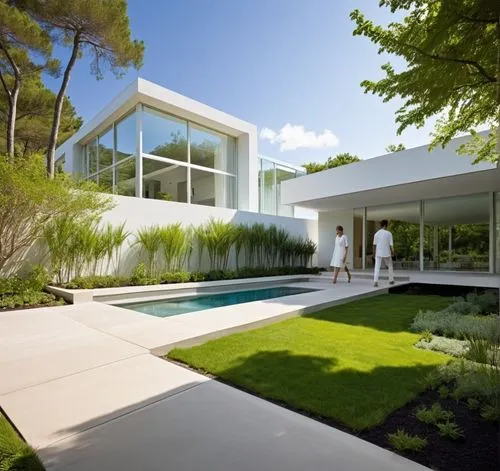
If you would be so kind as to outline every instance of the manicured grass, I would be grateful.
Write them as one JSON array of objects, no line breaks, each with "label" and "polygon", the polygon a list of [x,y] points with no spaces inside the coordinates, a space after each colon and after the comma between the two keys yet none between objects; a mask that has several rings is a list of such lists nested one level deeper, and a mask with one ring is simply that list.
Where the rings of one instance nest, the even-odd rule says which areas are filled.
[{"label": "manicured grass", "polygon": [[420,337],[408,331],[408,326],[418,310],[440,310],[449,303],[448,299],[433,296],[385,295],[324,310],[311,315],[292,319],[254,330],[232,335],[189,349],[176,349],[170,352],[169,357],[215,375],[228,382],[254,392],[263,397],[284,402],[294,408],[341,422],[353,429],[360,430],[378,425],[393,411],[401,407],[425,389],[425,376],[438,365],[448,361],[448,357],[439,353],[419,350],[413,347]]},{"label": "manicured grass", "polygon": [[44,471],[43,465],[33,450],[22,440],[11,426],[4,416],[0,412],[0,471]]}]

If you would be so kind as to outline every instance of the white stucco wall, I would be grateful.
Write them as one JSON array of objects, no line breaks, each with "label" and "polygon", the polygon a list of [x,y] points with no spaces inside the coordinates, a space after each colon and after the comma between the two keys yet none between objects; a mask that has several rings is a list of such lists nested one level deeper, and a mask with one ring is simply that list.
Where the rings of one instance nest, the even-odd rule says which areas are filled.
[{"label": "white stucco wall", "polygon": [[[257,213],[196,205],[120,196],[113,196],[116,206],[110,211],[104,214],[102,221],[104,224],[109,222],[115,225],[124,223],[127,231],[134,233],[139,229],[157,224],[164,225],[180,222],[185,226],[199,226],[208,222],[210,218],[220,219],[226,222],[241,223],[245,224],[262,223],[267,226],[273,224],[285,229],[293,236],[307,237],[318,243],[318,228],[317,221],[276,216],[265,215]],[[128,241],[123,245],[122,258],[123,273],[130,272],[138,261],[137,247],[132,246],[134,237],[130,236]],[[197,258],[193,253],[191,269],[195,269]],[[202,269],[208,269],[207,261],[205,260]],[[313,263],[317,264],[315,256]]]},{"label": "white stucco wall", "polygon": [[[338,224],[344,227],[344,233],[347,237],[350,244],[352,245],[353,239],[353,210],[345,210],[347,211],[329,212],[322,212],[318,214],[318,264],[319,267],[325,268],[329,267],[333,252],[335,243],[336,231],[335,229]],[[348,253],[347,264],[351,269],[353,266],[353,251],[351,247]]]}]

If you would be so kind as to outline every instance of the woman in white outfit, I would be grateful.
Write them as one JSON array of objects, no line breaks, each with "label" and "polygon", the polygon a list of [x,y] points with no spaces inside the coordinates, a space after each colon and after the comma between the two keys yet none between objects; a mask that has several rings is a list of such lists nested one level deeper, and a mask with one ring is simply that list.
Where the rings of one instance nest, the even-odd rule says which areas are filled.
[{"label": "woman in white outfit", "polygon": [[351,275],[347,266],[346,262],[349,245],[347,237],[343,234],[343,227],[339,225],[336,228],[336,235],[334,251],[330,265],[334,268],[333,284],[336,284],[338,275],[340,270],[343,269],[346,271],[348,279],[348,283],[352,282],[351,281]]}]

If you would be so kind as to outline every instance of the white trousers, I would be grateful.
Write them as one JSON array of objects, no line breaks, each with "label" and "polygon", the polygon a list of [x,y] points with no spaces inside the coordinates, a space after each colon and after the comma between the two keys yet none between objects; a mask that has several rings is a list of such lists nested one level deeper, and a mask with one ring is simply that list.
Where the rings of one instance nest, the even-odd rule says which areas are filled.
[{"label": "white trousers", "polygon": [[387,265],[389,272],[389,280],[390,282],[394,281],[394,273],[393,266],[392,257],[377,257],[379,256],[375,257],[374,281],[374,282],[378,282],[382,263],[382,261],[386,267]]}]

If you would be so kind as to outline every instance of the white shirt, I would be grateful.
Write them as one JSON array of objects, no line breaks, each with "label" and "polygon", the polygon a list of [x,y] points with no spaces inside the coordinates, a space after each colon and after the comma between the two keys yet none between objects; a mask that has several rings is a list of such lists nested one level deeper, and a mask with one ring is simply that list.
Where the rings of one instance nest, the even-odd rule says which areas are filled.
[{"label": "white shirt", "polygon": [[393,245],[393,238],[391,233],[385,229],[381,229],[375,234],[373,243],[376,247],[376,257],[391,257],[392,253],[391,252],[391,248]]}]

